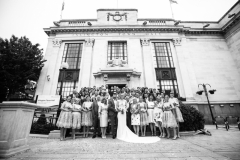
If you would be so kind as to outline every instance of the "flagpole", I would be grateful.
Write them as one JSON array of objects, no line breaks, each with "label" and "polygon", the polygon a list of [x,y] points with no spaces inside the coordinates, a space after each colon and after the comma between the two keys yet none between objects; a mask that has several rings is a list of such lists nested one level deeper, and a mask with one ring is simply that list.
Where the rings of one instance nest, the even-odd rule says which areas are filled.
[{"label": "flagpole", "polygon": [[169,0],[171,10],[172,16],[173,20],[174,19],[174,15],[172,7],[172,2]]},{"label": "flagpole", "polygon": [[64,1],[64,0],[63,1],[61,11],[60,20],[62,20],[62,15],[64,8],[64,4],[65,6]]}]

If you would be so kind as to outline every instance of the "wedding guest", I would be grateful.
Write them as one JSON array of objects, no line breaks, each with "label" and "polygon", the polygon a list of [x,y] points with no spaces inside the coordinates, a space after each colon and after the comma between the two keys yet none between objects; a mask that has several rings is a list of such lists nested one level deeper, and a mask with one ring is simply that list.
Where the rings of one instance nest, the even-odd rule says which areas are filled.
[{"label": "wedding guest", "polygon": [[148,120],[150,127],[152,135],[153,137],[153,135],[156,136],[156,130],[154,118],[155,118],[154,115],[154,109],[155,103],[154,103],[152,94],[150,94],[149,99],[147,102],[148,112]]},{"label": "wedding guest", "polygon": [[148,119],[147,104],[143,101],[143,97],[141,95],[139,98],[139,104],[138,102],[140,113],[140,128],[142,136],[145,136],[146,131],[146,127],[148,124]]},{"label": "wedding guest", "polygon": [[165,134],[163,133],[164,131],[162,128],[162,124],[163,110],[162,110],[164,102],[162,98],[159,96],[158,95],[154,110],[155,118],[156,126],[159,128],[160,134],[159,138],[160,137],[161,137]]},{"label": "wedding guest", "polygon": [[91,113],[92,108],[91,108],[92,106],[92,102],[90,100],[90,96],[88,95],[86,96],[86,100],[83,104],[82,109],[83,113],[82,111],[82,119],[83,133],[83,137],[88,137],[89,131],[89,126],[90,128],[93,124],[92,119],[92,111]]},{"label": "wedding guest", "polygon": [[174,108],[174,107],[169,101],[169,96],[167,95],[165,95],[165,101],[163,107],[164,114],[163,115],[163,127],[166,128],[167,132],[167,137],[169,140],[170,136],[170,130],[168,129],[173,128],[174,136],[173,135],[173,140],[177,140],[175,139],[177,138],[176,131],[177,126],[178,128],[176,120],[172,112],[172,111]]},{"label": "wedding guest", "polygon": [[92,138],[96,138],[96,134],[98,131],[98,137],[101,137],[101,131],[100,127],[99,114],[98,115],[99,111],[99,107],[102,105],[101,101],[101,97],[99,94],[97,97],[97,100],[94,100],[92,104],[92,112],[93,124],[94,130]]},{"label": "wedding guest", "polygon": [[175,109],[174,108],[173,113],[177,122],[178,125],[177,130],[177,137],[180,138],[180,134],[179,131],[180,129],[179,122],[184,122],[184,120],[182,116],[182,114],[179,108],[179,102],[177,98],[174,98],[174,93],[172,92],[170,92],[170,96],[169,101],[174,107]]},{"label": "wedding guest", "polygon": [[115,125],[117,124],[117,113],[118,113],[116,109],[117,103],[117,96],[116,92],[114,92],[112,98],[111,97],[108,101],[108,115],[110,119],[111,125],[112,138],[115,139],[116,137],[116,129]]},{"label": "wedding guest", "polygon": [[144,93],[143,96],[143,100],[146,104],[147,103],[149,98],[148,97],[148,93]]},{"label": "wedding guest", "polygon": [[72,138],[75,139],[75,129],[80,129],[81,127],[81,109],[80,100],[79,98],[75,98],[75,99],[72,105],[73,105],[72,114],[72,123],[73,121],[72,126]]},{"label": "wedding guest", "polygon": [[107,101],[104,97],[102,100],[102,104],[100,105],[99,106],[99,112],[98,110],[99,114],[100,124],[102,136],[102,138],[106,138],[106,129],[108,125],[108,108]]},{"label": "wedding guest", "polygon": [[133,100],[133,104],[131,106],[131,115],[132,113],[131,118],[131,123],[133,126],[134,131],[139,137],[139,132],[140,120],[139,107],[137,101],[137,100],[135,97]]},{"label": "wedding guest", "polygon": [[60,128],[60,141],[64,140],[65,138],[67,128],[71,128],[72,126],[72,114],[71,112],[73,107],[72,106],[71,102],[71,98],[72,97],[68,96],[65,102],[63,102],[60,109],[61,109],[61,112],[57,122],[56,125],[57,126]]},{"label": "wedding guest", "polygon": [[131,109],[131,105],[129,99],[129,95],[126,95],[125,99],[127,103],[127,107],[126,118],[126,123],[128,127],[132,132],[133,130],[131,123],[131,111],[130,111]]}]

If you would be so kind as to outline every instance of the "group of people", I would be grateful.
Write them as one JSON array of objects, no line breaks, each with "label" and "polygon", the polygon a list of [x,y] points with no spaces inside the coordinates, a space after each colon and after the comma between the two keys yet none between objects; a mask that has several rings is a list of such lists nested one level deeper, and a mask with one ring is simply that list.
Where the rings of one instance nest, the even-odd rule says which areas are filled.
[{"label": "group of people", "polygon": [[149,125],[153,137],[157,136],[156,133],[156,129],[159,128],[160,133],[159,137],[163,137],[170,138],[170,128],[173,128],[173,138],[174,140],[180,137],[179,132],[179,122],[184,122],[179,106],[178,98],[174,98],[173,92],[170,93],[170,97],[159,92],[158,90],[154,89],[149,90],[148,88],[128,89],[127,86],[122,89],[115,87],[107,90],[107,86],[103,86],[99,88],[88,89],[84,88],[78,93],[75,89],[72,94],[67,97],[65,102],[62,103],[60,115],[57,122],[57,126],[60,127],[60,140],[64,140],[67,128],[72,128],[72,136],[75,140],[75,130],[83,127],[83,137],[88,137],[90,127],[94,127],[93,137],[94,139],[97,135],[106,138],[106,129],[110,121],[110,125],[113,139],[117,138],[123,140],[130,142],[134,142],[145,141],[146,143],[158,141],[160,139],[138,138],[139,136],[144,137],[146,136],[146,126]]}]

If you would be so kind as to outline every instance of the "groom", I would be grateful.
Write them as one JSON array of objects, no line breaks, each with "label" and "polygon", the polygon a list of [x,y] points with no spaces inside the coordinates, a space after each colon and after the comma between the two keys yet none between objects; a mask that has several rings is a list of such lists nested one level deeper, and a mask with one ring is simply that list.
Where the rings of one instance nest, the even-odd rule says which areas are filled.
[{"label": "groom", "polygon": [[115,139],[116,137],[116,130],[115,126],[117,123],[117,113],[118,113],[116,109],[117,99],[117,95],[115,91],[113,94],[113,97],[109,99],[108,104],[108,114],[111,122],[111,126],[112,138]]}]

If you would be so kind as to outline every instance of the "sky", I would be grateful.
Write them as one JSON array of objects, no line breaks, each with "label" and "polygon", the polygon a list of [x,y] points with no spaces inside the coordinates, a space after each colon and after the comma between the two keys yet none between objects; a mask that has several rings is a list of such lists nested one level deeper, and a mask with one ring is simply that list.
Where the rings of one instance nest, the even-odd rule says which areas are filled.
[{"label": "sky", "polygon": [[[0,37],[9,39],[13,34],[18,37],[24,36],[28,37],[33,44],[39,43],[41,48],[46,49],[48,36],[44,33],[43,28],[47,28],[53,26],[53,21],[59,21],[60,17],[63,0],[0,0]],[[64,0],[65,4],[62,17],[64,19],[97,19],[97,14],[96,10],[102,8],[131,8],[138,9],[138,18],[172,18],[171,10],[169,0]],[[179,4],[172,4],[174,15],[175,20],[189,21],[218,21],[238,0],[175,0]]]}]

